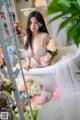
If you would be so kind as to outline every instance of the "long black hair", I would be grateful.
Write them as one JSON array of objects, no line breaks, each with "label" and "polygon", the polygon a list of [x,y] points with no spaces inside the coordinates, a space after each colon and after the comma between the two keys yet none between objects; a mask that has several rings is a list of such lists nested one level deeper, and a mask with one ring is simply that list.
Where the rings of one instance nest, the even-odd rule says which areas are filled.
[{"label": "long black hair", "polygon": [[25,43],[25,49],[28,49],[29,45],[32,49],[32,33],[30,29],[30,24],[32,16],[33,17],[37,18],[36,19],[41,25],[38,30],[40,32],[48,33],[47,27],[46,26],[45,21],[42,15],[39,11],[33,11],[33,13],[32,11],[28,17],[27,22],[26,34],[27,32],[27,39]]}]

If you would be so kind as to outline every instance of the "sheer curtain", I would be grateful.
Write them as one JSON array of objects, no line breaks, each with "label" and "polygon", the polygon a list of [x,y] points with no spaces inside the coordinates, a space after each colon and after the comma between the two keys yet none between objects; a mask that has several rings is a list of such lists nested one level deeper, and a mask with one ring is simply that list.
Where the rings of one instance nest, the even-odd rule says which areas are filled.
[{"label": "sheer curtain", "polygon": [[42,107],[42,108],[39,112],[38,116],[38,120],[80,120],[80,111],[79,113],[80,109],[80,79],[78,79],[76,78],[77,74],[76,76],[76,71],[78,70],[78,66],[80,62],[80,49],[79,49],[76,55],[72,58],[67,61],[60,66],[57,67],[55,71],[55,75],[53,72],[53,78],[56,78],[56,83],[60,91],[60,98],[56,100],[52,100],[50,101]]},{"label": "sheer curtain", "polygon": [[63,51],[62,49],[60,54],[62,57],[62,53],[67,54],[67,53],[71,54],[70,53],[74,54],[73,57],[72,57],[61,62],[58,62],[54,65],[48,66],[50,67],[40,68],[36,68],[32,69],[28,72],[24,70],[24,74],[30,75],[31,79],[33,79],[33,80],[41,83],[47,85],[50,92],[52,92],[52,89],[53,91],[56,85],[57,87],[60,95],[58,99],[54,100],[55,99],[52,99],[41,108],[38,114],[38,120],[80,120],[80,80],[76,79],[76,71],[78,70],[78,66],[80,61],[80,48],[78,49],[74,47],[69,47],[71,48],[64,48]]}]

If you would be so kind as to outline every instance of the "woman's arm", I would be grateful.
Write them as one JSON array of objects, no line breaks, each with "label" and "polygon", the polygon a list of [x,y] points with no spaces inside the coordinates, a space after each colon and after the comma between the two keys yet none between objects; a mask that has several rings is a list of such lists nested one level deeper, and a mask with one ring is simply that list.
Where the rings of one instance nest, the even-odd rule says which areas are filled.
[{"label": "woman's arm", "polygon": [[[24,52],[25,56],[25,63],[23,65],[24,68],[28,70],[31,66],[31,62],[32,52],[30,47],[29,46],[27,50],[25,50],[25,54]],[[27,36],[25,36],[24,39],[24,45],[27,39]]]},{"label": "woman's arm", "polygon": [[27,70],[29,70],[31,67],[31,58],[27,57],[25,59],[25,63],[23,64],[23,68]]}]

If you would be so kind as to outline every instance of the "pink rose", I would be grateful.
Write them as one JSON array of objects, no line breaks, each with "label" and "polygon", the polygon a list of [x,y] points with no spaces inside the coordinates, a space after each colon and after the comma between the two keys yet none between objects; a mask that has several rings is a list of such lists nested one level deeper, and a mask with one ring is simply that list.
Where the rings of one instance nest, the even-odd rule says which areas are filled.
[{"label": "pink rose", "polygon": [[59,99],[60,97],[60,91],[58,87],[55,87],[53,90],[52,99],[55,100]]},{"label": "pink rose", "polygon": [[42,96],[34,96],[32,99],[32,104],[36,105],[40,105],[44,103],[45,100],[44,99]]},{"label": "pink rose", "polygon": [[48,53],[45,55],[40,57],[40,61],[41,65],[46,66],[48,65],[48,62],[51,57],[52,56]]}]

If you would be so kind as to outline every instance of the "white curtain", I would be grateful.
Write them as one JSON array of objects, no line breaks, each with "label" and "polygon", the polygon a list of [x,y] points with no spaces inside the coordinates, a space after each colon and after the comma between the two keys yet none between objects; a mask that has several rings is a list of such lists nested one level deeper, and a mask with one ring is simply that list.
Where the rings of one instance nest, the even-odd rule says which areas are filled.
[{"label": "white curtain", "polygon": [[80,64],[80,49],[78,53],[78,54],[71,59],[66,62],[65,61],[65,65],[63,62],[63,65],[59,66],[58,67],[55,72],[54,74],[53,72],[53,77],[56,81],[56,83],[60,91],[60,98],[56,100],[52,100],[50,101],[42,107],[42,108],[39,112],[38,116],[38,120],[80,120],[80,78],[77,77],[76,72],[78,70],[78,66],[76,66]]},{"label": "white curtain", "polygon": [[[38,114],[38,120],[80,120],[80,79],[77,79],[77,75],[76,72],[78,69],[79,64],[80,60],[80,49],[76,49],[74,48],[76,47],[71,47],[69,48],[65,48],[62,50],[61,51],[61,57],[62,55],[62,51],[65,55],[65,53],[74,53],[73,57],[72,57],[61,62],[59,62],[54,65],[48,66],[50,67],[40,68],[36,68],[32,69],[28,72],[24,70],[24,74],[26,74],[30,75],[31,79],[33,79],[35,81],[39,82],[48,86],[48,90],[51,92],[55,87],[56,85],[59,91],[60,95],[60,97],[56,100],[51,100],[42,107]],[[77,54],[75,51],[77,50]]]}]

